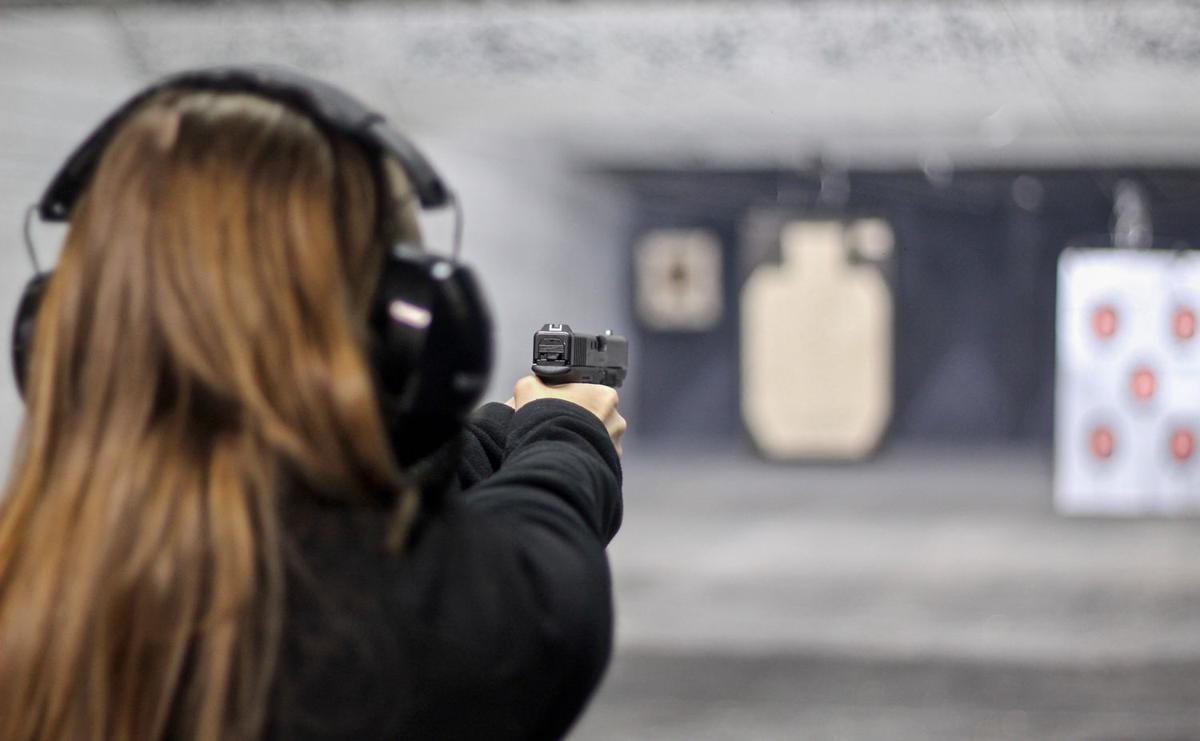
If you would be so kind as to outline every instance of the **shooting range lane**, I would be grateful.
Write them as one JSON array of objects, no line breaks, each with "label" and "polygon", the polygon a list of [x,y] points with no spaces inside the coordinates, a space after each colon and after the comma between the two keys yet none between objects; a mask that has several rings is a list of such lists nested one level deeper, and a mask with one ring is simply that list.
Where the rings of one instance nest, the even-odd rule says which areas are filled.
[{"label": "shooting range lane", "polygon": [[749,453],[685,454],[631,448],[626,461],[626,525],[611,547],[618,598],[618,653],[598,697],[572,738],[587,741],[609,738],[703,739],[878,738],[1191,738],[1200,723],[1200,547],[1194,521],[1066,519],[1052,515],[1050,461],[1047,451],[995,448],[988,452],[895,446],[865,465],[764,466]]},{"label": "shooting range lane", "polygon": [[[724,451],[738,446],[738,290],[750,265],[734,252],[745,207],[840,199],[868,216],[889,216],[897,235],[896,407],[883,457],[858,467],[763,465],[749,454],[672,454],[627,442],[627,522],[612,547],[618,614],[618,650],[605,684],[572,739],[1185,739],[1200,729],[1200,543],[1194,521],[1057,519],[1051,515],[1053,289],[1057,252],[1087,224],[1107,227],[1111,204],[1094,182],[1096,168],[1186,168],[1170,176],[1191,189],[1200,159],[1200,97],[1193,94],[1200,64],[1194,8],[1168,0],[1131,3],[1070,0],[997,3],[671,3],[579,2],[568,3],[355,3],[233,4],[133,3],[114,9],[24,8],[0,11],[0,215],[13,247],[0,262],[0,286],[14,297],[30,266],[15,242],[28,200],[83,129],[140,80],[177,67],[266,58],[320,72],[377,101],[451,173],[467,207],[466,254],[498,298],[499,378],[529,369],[528,332],[553,317],[592,331],[614,325],[614,309],[641,297],[619,247],[624,235],[665,227],[705,235],[647,260],[646,276],[680,285],[680,263],[693,277],[671,306],[651,305],[645,333],[626,315],[636,362],[621,398],[634,434],[668,443],[679,430]],[[684,213],[593,181],[585,164],[601,170],[750,169],[748,176],[705,183],[690,170],[662,185],[692,203]],[[0,392],[0,469],[6,468],[20,405],[10,385]],[[1190,197],[1176,199],[1178,233],[1196,234]],[[911,447],[938,443],[987,445],[989,452]],[[1011,193],[1012,209],[988,206],[990,191]],[[1171,226],[1166,204],[1155,204],[1160,232]],[[1063,172],[1052,178],[1024,171],[1031,163]],[[1111,450],[1125,439],[1100,435],[1096,450]],[[1012,442],[1043,445],[1039,453],[1006,450]],[[821,181],[808,191],[799,170]],[[671,382],[642,391],[646,378]]]}]

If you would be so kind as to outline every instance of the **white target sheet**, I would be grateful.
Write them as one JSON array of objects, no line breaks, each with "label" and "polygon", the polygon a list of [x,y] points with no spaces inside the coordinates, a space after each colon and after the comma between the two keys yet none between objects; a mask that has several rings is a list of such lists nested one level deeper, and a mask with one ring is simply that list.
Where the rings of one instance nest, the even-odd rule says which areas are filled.
[{"label": "white target sheet", "polygon": [[1057,509],[1063,513],[1129,515],[1200,513],[1200,452],[1196,451],[1200,428],[1200,338],[1196,320],[1200,311],[1200,251],[1067,249],[1059,260],[1058,279],[1054,489]]}]

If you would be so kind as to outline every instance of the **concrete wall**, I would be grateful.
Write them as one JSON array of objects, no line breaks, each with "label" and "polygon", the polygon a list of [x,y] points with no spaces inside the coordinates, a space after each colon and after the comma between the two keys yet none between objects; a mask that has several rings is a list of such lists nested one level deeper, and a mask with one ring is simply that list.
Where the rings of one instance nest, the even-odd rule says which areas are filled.
[{"label": "concrete wall", "polygon": [[551,144],[588,159],[639,164],[696,161],[722,166],[806,164],[816,157],[853,166],[909,166],[922,160],[991,165],[1015,161],[1168,164],[1200,160],[1200,101],[1191,93],[1200,62],[1200,9],[1195,4],[1158,0],[1020,0],[977,2],[839,0],[708,2],[392,2],[282,4],[229,8],[163,6],[113,11],[147,68],[184,66],[217,58],[280,59],[358,81],[388,95],[410,124],[460,136],[511,137]]}]

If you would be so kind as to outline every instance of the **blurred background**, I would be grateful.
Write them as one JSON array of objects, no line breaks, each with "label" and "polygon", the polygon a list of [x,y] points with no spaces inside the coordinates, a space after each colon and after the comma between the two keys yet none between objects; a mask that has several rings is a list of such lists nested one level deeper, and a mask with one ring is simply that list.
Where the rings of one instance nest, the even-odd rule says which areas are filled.
[{"label": "blurred background", "polygon": [[[288,64],[339,83],[377,106],[421,144],[459,193],[467,214],[463,256],[483,274],[497,320],[498,366],[491,396],[501,400],[529,365],[531,332],[549,321],[628,335],[632,361],[621,403],[631,426],[626,449],[626,525],[611,547],[618,603],[618,648],[606,681],[572,739],[1200,739],[1200,465],[1193,461],[1200,422],[1200,348],[1192,350],[1200,277],[1191,249],[1200,239],[1200,3],[1061,0],[990,2],[632,2],[47,2],[0,0],[0,234],[0,322],[7,328],[31,266],[20,241],[23,216],[71,148],[119,101],[156,76],[188,66],[267,61]],[[22,409],[10,376],[0,385],[0,469],[6,469]],[[43,264],[51,262],[61,231],[34,225]],[[431,243],[448,244],[450,221],[433,215],[426,225]]]}]

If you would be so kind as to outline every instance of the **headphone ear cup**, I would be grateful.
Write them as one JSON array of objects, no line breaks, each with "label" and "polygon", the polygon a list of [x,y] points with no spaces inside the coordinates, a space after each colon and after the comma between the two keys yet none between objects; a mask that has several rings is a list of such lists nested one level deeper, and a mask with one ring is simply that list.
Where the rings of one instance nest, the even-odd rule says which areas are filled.
[{"label": "headphone ear cup", "polygon": [[432,268],[434,303],[434,315],[423,355],[419,363],[422,392],[415,399],[414,412],[432,414],[452,414],[459,424],[466,419],[480,400],[488,385],[493,359],[493,330],[491,316],[479,284],[470,268],[450,262],[442,262]]},{"label": "headphone ear cup", "polygon": [[52,276],[52,272],[45,272],[37,275],[26,284],[16,313],[12,331],[12,364],[18,391],[24,396],[29,365],[32,355],[33,342],[36,331],[36,321],[39,308],[47,286]]},{"label": "headphone ear cup", "polygon": [[435,308],[428,262],[419,249],[403,246],[395,249],[386,260],[374,301],[371,317],[371,356],[378,389],[386,411],[393,416],[411,404],[413,373],[424,351]]},{"label": "headphone ear cup", "polygon": [[383,409],[390,427],[403,427],[431,438],[446,434],[458,428],[486,390],[492,363],[492,319],[482,292],[470,269],[408,245],[395,248],[387,259],[372,311],[372,360]]}]

